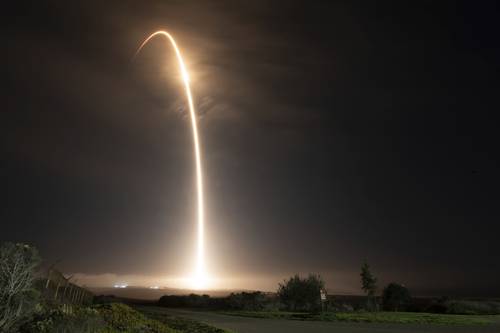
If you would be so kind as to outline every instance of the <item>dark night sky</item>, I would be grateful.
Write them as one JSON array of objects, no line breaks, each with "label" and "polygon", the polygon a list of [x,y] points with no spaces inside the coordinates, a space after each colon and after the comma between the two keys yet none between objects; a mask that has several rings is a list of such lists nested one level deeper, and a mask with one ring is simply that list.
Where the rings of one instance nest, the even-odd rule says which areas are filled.
[{"label": "dark night sky", "polygon": [[173,33],[186,58],[200,119],[207,201],[207,245],[209,270],[215,275],[236,281],[234,286],[272,290],[281,279],[292,273],[322,273],[331,291],[359,293],[358,269],[366,257],[383,284],[393,280],[407,284],[416,294],[500,295],[499,196],[498,112],[499,108],[499,6],[492,1],[468,2],[468,6],[434,1],[341,3],[330,1],[100,1],[64,2],[42,1],[14,8],[4,8],[4,94],[0,119],[2,194],[0,239],[35,243],[48,263],[58,260],[63,271],[88,275],[115,274],[121,276],[178,276],[190,272],[195,246],[194,176],[191,136],[182,88],[172,51],[159,39],[148,46],[134,64],[130,60],[141,40],[161,27]]}]

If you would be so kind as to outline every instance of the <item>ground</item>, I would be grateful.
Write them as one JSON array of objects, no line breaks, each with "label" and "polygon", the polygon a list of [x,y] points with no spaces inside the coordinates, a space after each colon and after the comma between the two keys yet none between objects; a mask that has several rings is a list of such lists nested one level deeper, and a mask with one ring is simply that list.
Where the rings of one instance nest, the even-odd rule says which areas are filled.
[{"label": "ground", "polygon": [[278,332],[295,333],[324,333],[328,332],[345,333],[371,333],[375,332],[402,333],[500,333],[500,316],[494,316],[490,317],[492,324],[488,325],[443,325],[409,324],[368,323],[346,322],[302,321],[296,320],[268,319],[234,316],[219,313],[152,307],[148,307],[148,311],[153,311],[167,315],[191,319],[199,321],[224,329],[239,333],[274,333]]},{"label": "ground", "polygon": [[474,325],[489,324],[493,316],[477,315],[436,314],[432,313],[412,312],[346,312],[342,313],[324,312],[318,314],[298,312],[274,311],[224,311],[223,314],[238,316],[258,318],[303,320],[326,321],[360,322],[369,323],[428,324],[453,325]]}]

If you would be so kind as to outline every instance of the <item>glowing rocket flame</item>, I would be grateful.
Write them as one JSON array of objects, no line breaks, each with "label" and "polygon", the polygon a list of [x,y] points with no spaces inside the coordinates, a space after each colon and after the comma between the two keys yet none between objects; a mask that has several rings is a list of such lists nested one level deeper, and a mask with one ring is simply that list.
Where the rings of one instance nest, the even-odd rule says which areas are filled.
[{"label": "glowing rocket flame", "polygon": [[161,36],[166,37],[175,51],[183,81],[188,102],[192,128],[194,146],[196,169],[198,217],[197,215],[198,232],[197,239],[198,243],[197,252],[197,261],[195,283],[195,287],[201,288],[206,280],[204,262],[204,214],[203,191],[201,157],[198,132],[196,115],[189,82],[189,76],[187,71],[180,51],[173,37],[167,31],[156,31],[146,38],[135,53],[134,58],[135,58],[145,45],[153,38],[157,36]]}]

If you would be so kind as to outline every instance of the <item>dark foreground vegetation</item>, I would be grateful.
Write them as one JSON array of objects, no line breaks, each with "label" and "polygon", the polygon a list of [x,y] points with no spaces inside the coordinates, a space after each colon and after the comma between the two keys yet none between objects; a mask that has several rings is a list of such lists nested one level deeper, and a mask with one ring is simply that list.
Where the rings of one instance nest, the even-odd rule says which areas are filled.
[{"label": "dark foreground vegetation", "polygon": [[119,303],[95,302],[88,300],[81,302],[82,298],[47,297],[45,280],[37,275],[40,258],[35,248],[24,244],[5,243],[0,246],[0,333],[7,333],[110,333],[116,333],[120,332],[131,333],[222,333],[226,331],[211,327],[207,325],[180,318],[162,316],[144,311],[140,312],[124,304]]},{"label": "dark foreground vegetation", "polygon": [[69,311],[64,311],[57,307],[50,309],[45,308],[34,317],[20,326],[18,331],[23,333],[60,332],[74,332],[91,333],[100,332],[104,333],[127,332],[171,333],[177,332],[177,331],[157,321],[148,318],[124,304],[114,303],[115,304],[98,305],[94,305],[86,307],[76,307]]},{"label": "dark foreground vegetation", "polygon": [[167,325],[167,326],[177,330],[180,332],[205,333],[221,333],[228,332],[225,330],[213,327],[203,323],[183,318],[172,316],[166,315],[162,308],[151,306],[134,306],[135,309],[149,318],[158,321]]}]

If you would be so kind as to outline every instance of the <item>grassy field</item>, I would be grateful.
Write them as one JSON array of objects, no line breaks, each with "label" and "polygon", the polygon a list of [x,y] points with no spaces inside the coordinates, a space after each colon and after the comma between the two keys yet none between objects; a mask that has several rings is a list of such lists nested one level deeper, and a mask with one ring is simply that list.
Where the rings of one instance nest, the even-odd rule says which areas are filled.
[{"label": "grassy field", "polygon": [[134,306],[134,309],[138,311],[147,317],[153,320],[158,321],[164,324],[170,328],[174,329],[180,332],[191,333],[232,333],[229,331],[213,327],[209,325],[199,322],[183,318],[172,316],[166,315],[162,308],[151,306]]},{"label": "grassy field", "polygon": [[271,311],[227,311],[223,314],[238,316],[260,318],[303,320],[332,321],[379,323],[421,324],[454,325],[484,325],[489,324],[498,319],[500,316],[455,315],[422,313],[402,312],[360,312],[338,313],[326,312],[318,314],[303,313],[297,312]]}]

